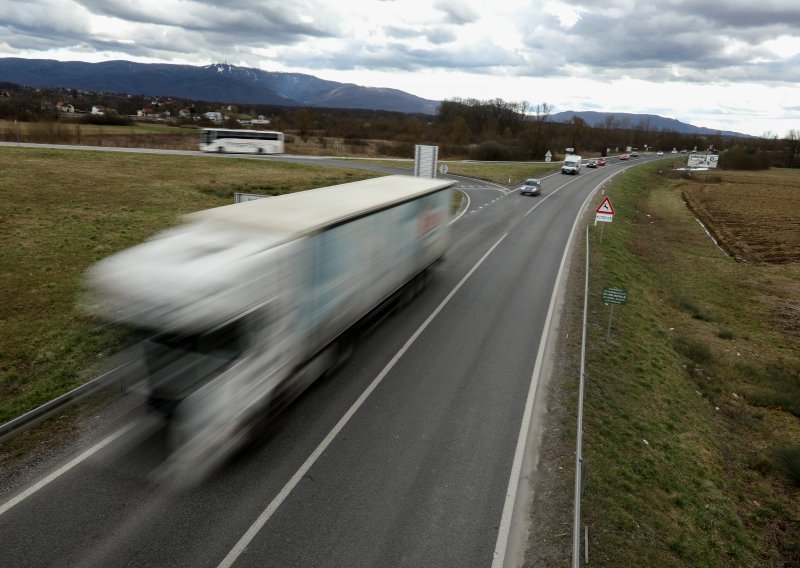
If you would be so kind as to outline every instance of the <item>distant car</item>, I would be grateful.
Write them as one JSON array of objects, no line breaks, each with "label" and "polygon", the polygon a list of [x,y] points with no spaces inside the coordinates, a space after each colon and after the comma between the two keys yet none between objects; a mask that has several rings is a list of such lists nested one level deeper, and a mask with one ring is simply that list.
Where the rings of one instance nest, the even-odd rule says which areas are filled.
[{"label": "distant car", "polygon": [[603,158],[598,158],[596,161],[598,166],[605,166],[606,164],[606,160]]},{"label": "distant car", "polygon": [[630,155],[631,158],[639,157],[639,155],[637,151],[632,151]]},{"label": "distant car", "polygon": [[621,160],[629,160],[629,155],[627,154],[623,154],[618,158]]},{"label": "distant car", "polygon": [[663,154],[663,151],[658,151],[657,154],[657,156],[663,156],[664,152]]},{"label": "distant car", "polygon": [[541,180],[537,178],[530,178],[525,180],[522,184],[519,189],[521,195],[528,195],[535,196],[541,194]]},{"label": "distant car", "polygon": [[679,152],[675,149],[674,148],[671,152],[671,154],[676,154]]},{"label": "distant car", "polygon": [[589,168],[596,168],[598,165],[598,161],[595,159],[589,159],[586,165]]}]

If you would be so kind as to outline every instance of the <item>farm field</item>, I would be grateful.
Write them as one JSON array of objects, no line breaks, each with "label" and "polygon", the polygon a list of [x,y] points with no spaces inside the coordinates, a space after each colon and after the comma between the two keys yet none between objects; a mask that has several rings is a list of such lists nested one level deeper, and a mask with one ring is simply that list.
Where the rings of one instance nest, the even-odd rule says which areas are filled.
[{"label": "farm field", "polygon": [[774,169],[768,172],[725,172],[722,176],[711,174],[698,176],[698,181],[686,186],[683,191],[684,197],[690,207],[726,251],[739,260],[756,264],[783,264],[800,262],[800,175],[794,170]]}]

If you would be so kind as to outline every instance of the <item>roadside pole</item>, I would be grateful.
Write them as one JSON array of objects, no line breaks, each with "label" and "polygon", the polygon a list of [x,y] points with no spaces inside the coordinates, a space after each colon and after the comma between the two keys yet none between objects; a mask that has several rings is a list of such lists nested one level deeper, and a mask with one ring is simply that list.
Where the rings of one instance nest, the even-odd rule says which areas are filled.
[{"label": "roadside pole", "polygon": [[615,304],[627,304],[627,290],[624,288],[608,287],[604,287],[602,296],[603,302],[610,305],[610,311],[609,320],[607,328],[606,341],[610,341],[610,335]]},{"label": "roadside pole", "polygon": [[584,474],[584,465],[582,454],[583,412],[585,393],[585,360],[588,322],[589,272],[589,227],[586,226],[586,255],[584,303],[579,378],[579,394],[577,428],[574,503],[572,568],[579,568],[580,562],[580,542],[581,532],[580,528],[581,510],[581,498]]}]

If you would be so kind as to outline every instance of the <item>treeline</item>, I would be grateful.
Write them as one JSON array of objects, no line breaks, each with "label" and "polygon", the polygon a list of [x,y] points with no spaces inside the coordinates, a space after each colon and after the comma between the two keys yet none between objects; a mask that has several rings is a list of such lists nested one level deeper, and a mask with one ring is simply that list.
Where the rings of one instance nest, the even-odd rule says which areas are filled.
[{"label": "treeline", "polygon": [[[409,114],[388,111],[287,107],[188,100],[169,97],[89,92],[72,89],[34,89],[0,82],[0,118],[30,122],[64,120],[64,114],[56,109],[56,104],[69,104],[83,116],[70,118],[92,123],[119,124],[131,123],[130,117],[145,109],[169,124],[201,126],[213,125],[203,114],[217,111],[225,116],[225,127],[236,127],[241,121],[263,115],[271,120],[270,128],[306,139],[343,139],[354,146],[366,140],[379,140],[381,154],[408,157],[415,144],[438,145],[440,159],[461,159],[517,161],[542,161],[549,150],[556,161],[570,148],[587,156],[603,156],[624,151],[628,147],[669,152],[672,148],[722,151],[736,148],[737,161],[756,168],[768,165],[797,167],[800,147],[800,131],[790,131],[785,137],[735,138],[718,135],[689,135],[651,127],[649,119],[637,122],[608,115],[600,123],[589,124],[578,116],[566,123],[551,121],[552,106],[545,102],[535,105],[498,99],[486,100],[454,98],[441,103],[436,116]],[[103,116],[89,114],[93,106],[103,109]]]}]

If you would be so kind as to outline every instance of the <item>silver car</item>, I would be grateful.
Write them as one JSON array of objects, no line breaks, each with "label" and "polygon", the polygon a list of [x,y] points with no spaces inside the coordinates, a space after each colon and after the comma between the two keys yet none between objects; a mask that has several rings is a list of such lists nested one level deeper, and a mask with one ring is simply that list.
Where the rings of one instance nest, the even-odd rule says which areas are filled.
[{"label": "silver car", "polygon": [[541,194],[541,180],[537,178],[530,178],[525,180],[519,189],[521,195],[528,195],[535,196]]}]

